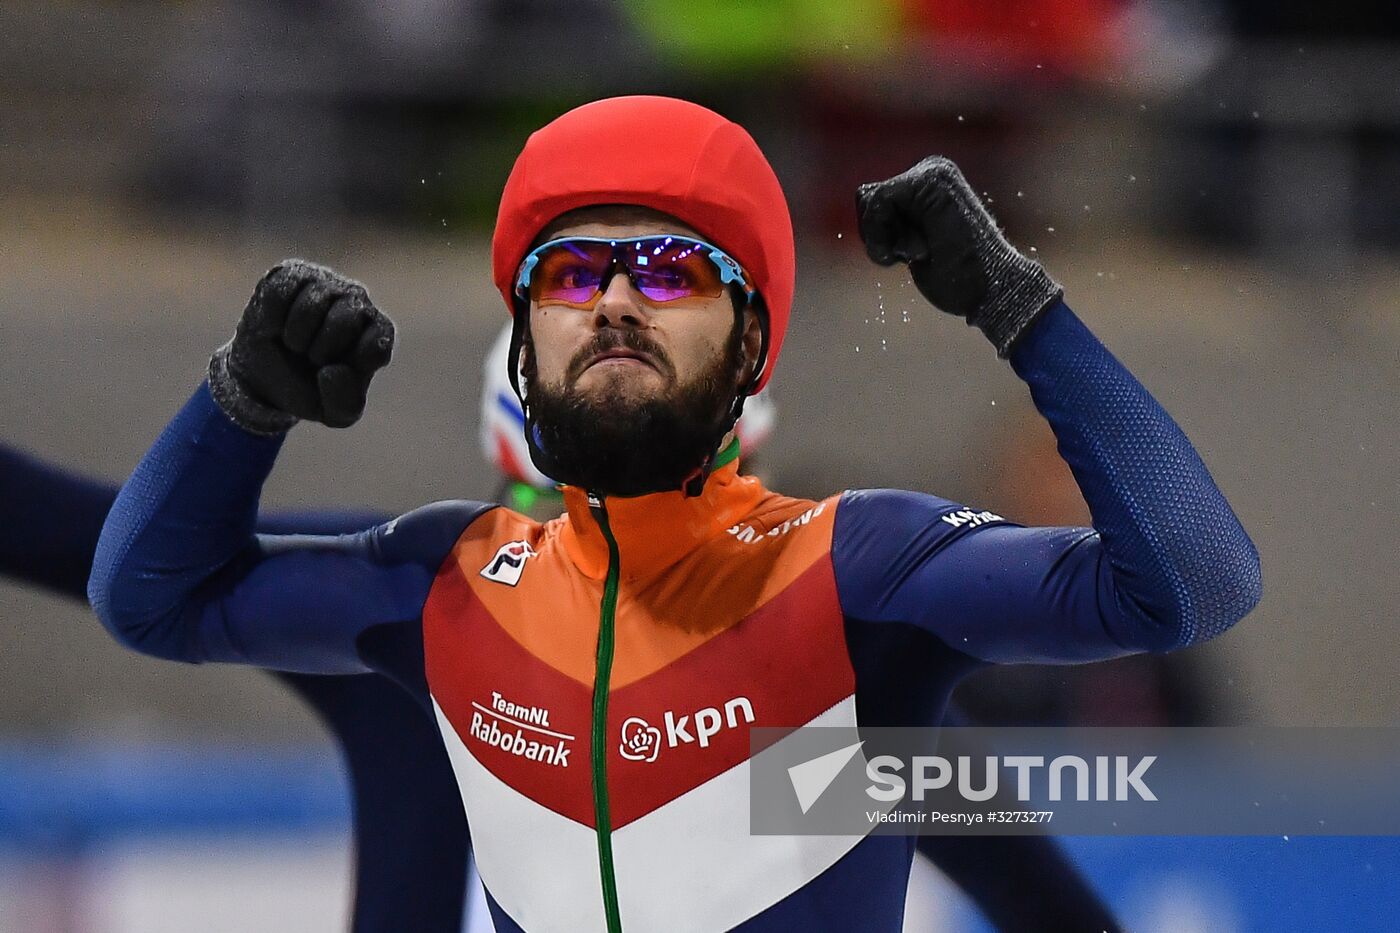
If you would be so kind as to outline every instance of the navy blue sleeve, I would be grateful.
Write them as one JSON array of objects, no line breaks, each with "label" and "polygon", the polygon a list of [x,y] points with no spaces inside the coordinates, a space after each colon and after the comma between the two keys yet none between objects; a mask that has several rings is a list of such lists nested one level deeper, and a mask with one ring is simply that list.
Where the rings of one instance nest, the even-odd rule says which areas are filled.
[{"label": "navy blue sleeve", "polygon": [[[350,777],[355,832],[353,929],[364,932],[384,930],[461,931],[469,841],[458,788],[431,714],[398,686],[378,675],[326,676],[271,672],[314,710],[337,740]],[[0,444],[0,574],[77,599],[84,598],[99,534],[119,490],[113,483],[86,478]],[[304,511],[275,513],[258,519],[259,533],[333,535],[359,532],[384,522],[384,517],[365,511]]]},{"label": "navy blue sleeve", "polygon": [[[118,492],[117,484],[71,472],[19,450],[0,443],[0,575],[45,588],[73,598],[86,600],[88,582],[99,535]],[[257,532],[265,534],[341,535],[364,530],[389,520],[387,516],[365,510],[292,510],[258,517]]]},{"label": "navy blue sleeve", "polygon": [[1062,302],[1045,313],[1013,349],[1010,361],[1053,431],[1093,516],[1093,528],[1024,528],[929,495],[886,490],[847,492],[838,507],[832,553],[843,612],[864,621],[901,621],[919,626],[965,654],[991,662],[1074,662],[1188,646],[1219,634],[1251,610],[1262,594],[1257,552],[1189,441],[1161,407]]},{"label": "navy blue sleeve", "polygon": [[259,495],[283,438],[253,436],[231,423],[202,385],[164,432],[120,492],[102,530],[88,592],[100,620],[120,642],[143,653],[175,660],[233,662],[307,673],[355,673],[378,669],[419,693],[422,682],[420,612],[439,565],[465,527],[491,505],[463,502],[440,503],[364,531],[340,536],[256,535],[255,526]]},{"label": "navy blue sleeve", "polygon": [[316,535],[320,536],[353,534],[388,522],[392,517],[381,513],[362,509],[333,511],[312,509],[295,509],[259,514],[256,526],[256,533],[264,535]]},{"label": "navy blue sleeve", "polygon": [[116,494],[115,485],[79,476],[0,444],[0,574],[77,598],[83,599],[98,535]]},{"label": "navy blue sleeve", "polygon": [[[379,675],[331,676],[273,673],[315,710],[336,739],[349,774],[354,824],[354,903],[351,928],[356,933],[408,930],[430,933],[459,933],[463,928],[469,841],[460,793],[433,716],[400,688]],[[316,527],[335,516],[307,515]]]}]

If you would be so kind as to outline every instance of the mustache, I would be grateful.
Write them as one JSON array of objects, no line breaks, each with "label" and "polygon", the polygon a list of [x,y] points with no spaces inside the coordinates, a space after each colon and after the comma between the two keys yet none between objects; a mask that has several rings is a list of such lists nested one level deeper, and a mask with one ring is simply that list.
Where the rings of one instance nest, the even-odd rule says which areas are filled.
[{"label": "mustache", "polygon": [[607,328],[601,331],[572,357],[567,370],[568,381],[572,382],[578,378],[597,355],[616,349],[626,349],[646,356],[666,376],[674,378],[675,370],[664,350],[640,330]]}]

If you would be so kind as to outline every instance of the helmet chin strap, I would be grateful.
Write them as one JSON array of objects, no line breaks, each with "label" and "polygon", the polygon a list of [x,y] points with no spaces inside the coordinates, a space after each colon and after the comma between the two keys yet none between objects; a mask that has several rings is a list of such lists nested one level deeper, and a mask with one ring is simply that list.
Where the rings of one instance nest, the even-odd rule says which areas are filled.
[{"label": "helmet chin strap", "polygon": [[517,297],[507,361],[508,375],[511,386],[521,403],[525,421],[524,427],[527,447],[532,463],[547,477],[564,484],[572,484],[566,470],[539,444],[537,423],[520,378],[520,360],[526,331],[528,326],[529,303]]},{"label": "helmet chin strap", "polygon": [[[508,360],[510,383],[521,403],[525,418],[525,431],[527,446],[532,462],[545,475],[565,485],[578,485],[568,475],[568,471],[551,456],[539,443],[537,423],[520,380],[519,362],[528,323],[529,309],[528,303],[519,300],[514,314]],[[701,495],[719,452],[719,446],[727,434],[734,429],[742,415],[745,401],[759,381],[765,369],[769,342],[769,330],[766,309],[760,305],[756,310],[761,336],[759,354],[749,377],[739,389],[708,453],[700,464],[683,480],[680,488],[688,498]],[[736,307],[736,327],[743,327],[743,307]],[[657,492],[669,491],[660,488]],[[761,302],[756,296],[754,301]]]},{"label": "helmet chin strap", "polygon": [[[688,476],[681,486],[687,498],[701,495],[725,437],[734,430],[743,413],[744,405],[762,374],[766,360],[768,333],[766,314],[760,310],[758,316],[760,323],[761,339],[759,356],[749,377],[736,394],[723,427],[702,464]],[[742,326],[742,309],[735,312],[738,316],[738,326]]]}]

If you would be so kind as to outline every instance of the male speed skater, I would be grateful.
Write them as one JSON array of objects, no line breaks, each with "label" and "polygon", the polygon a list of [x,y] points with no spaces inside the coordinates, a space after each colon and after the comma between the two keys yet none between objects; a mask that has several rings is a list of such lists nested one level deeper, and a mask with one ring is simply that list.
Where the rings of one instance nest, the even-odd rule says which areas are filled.
[{"label": "male speed skater", "polygon": [[[1042,835],[1004,836],[918,835],[917,850],[934,867],[956,885],[1001,933],[1041,933],[1048,930],[1114,932],[1122,928],[1105,903],[1054,839]],[[503,486],[494,498],[518,513],[545,521],[564,510],[563,492],[532,465],[524,428],[526,414],[510,383],[507,363],[513,328],[507,324],[486,356],[483,374],[479,439],[482,453],[501,476]],[[749,398],[734,430],[742,449],[741,470],[752,473],[759,453],[776,428],[779,408],[768,390]],[[964,727],[974,725],[950,702],[943,725]],[[961,750],[977,758],[992,752],[982,745]],[[930,874],[914,871],[909,883],[933,878]],[[1006,809],[1024,809],[1023,805],[1008,798]]]},{"label": "male speed skater", "polygon": [[936,157],[857,193],[861,235],[875,262],[907,264],[918,289],[937,306],[979,328],[1029,388],[1090,506],[1094,528],[1026,528],[925,493],[859,489],[814,502],[785,497],[738,473],[732,425],[777,370],[792,309],[795,255],[787,205],[773,170],[746,131],[709,110],[665,97],[622,97],[568,111],[529,138],[506,183],[493,240],[493,276],[516,325],[510,372],[522,396],[533,463],[564,487],[566,514],[544,524],[488,503],[453,501],[429,506],[357,535],[321,538],[257,536],[257,498],[288,431],[301,419],[347,428],[362,414],[372,376],[390,360],[394,328],[359,284],[310,262],[286,261],[260,279],[230,342],[213,354],[208,375],[122,489],[100,537],[89,594],[101,620],[123,644],[155,656],[329,673],[380,672],[402,684],[437,719],[461,792],[494,921],[500,930],[898,930],[914,839],[900,836],[760,836],[749,834],[748,727],[936,725],[958,680],[988,663],[1086,661],[1197,644],[1222,632],[1253,608],[1261,592],[1256,551],[1182,431],[1073,313],[1047,271],[1009,245],[952,162]]},{"label": "male speed skater", "polygon": [[[355,832],[354,895],[350,928],[358,933],[405,929],[458,933],[463,927],[466,836],[451,770],[435,728],[402,690],[378,675],[324,676],[273,672],[278,679],[313,708],[341,748],[353,801]],[[98,535],[118,490],[113,484],[62,468],[0,443],[0,576],[82,600]],[[919,849],[960,886],[999,930],[1117,929],[1109,913],[1050,840],[1034,836],[971,838],[920,836]],[[558,514],[563,497],[534,471],[514,480],[524,456],[523,413],[506,380],[504,363],[488,358],[483,398],[494,400],[495,412],[482,418],[482,439],[487,455],[509,483],[504,499],[520,511]],[[264,533],[333,534],[359,530],[387,520],[363,511],[334,512],[298,511],[263,516],[257,528]],[[742,432],[746,451],[756,452],[772,427],[775,410],[770,402],[746,409]],[[476,930],[479,917],[468,911],[468,929]],[[503,359],[509,339],[508,328],[499,351]]]}]

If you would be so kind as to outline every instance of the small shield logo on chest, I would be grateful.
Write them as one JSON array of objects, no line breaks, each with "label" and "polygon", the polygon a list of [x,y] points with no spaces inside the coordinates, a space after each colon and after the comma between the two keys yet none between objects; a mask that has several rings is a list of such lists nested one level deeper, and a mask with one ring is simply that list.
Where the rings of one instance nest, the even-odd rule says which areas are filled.
[{"label": "small shield logo on chest", "polygon": [[526,540],[508,542],[501,546],[487,565],[480,570],[480,575],[488,580],[513,587],[518,584],[528,558],[538,554]]}]

